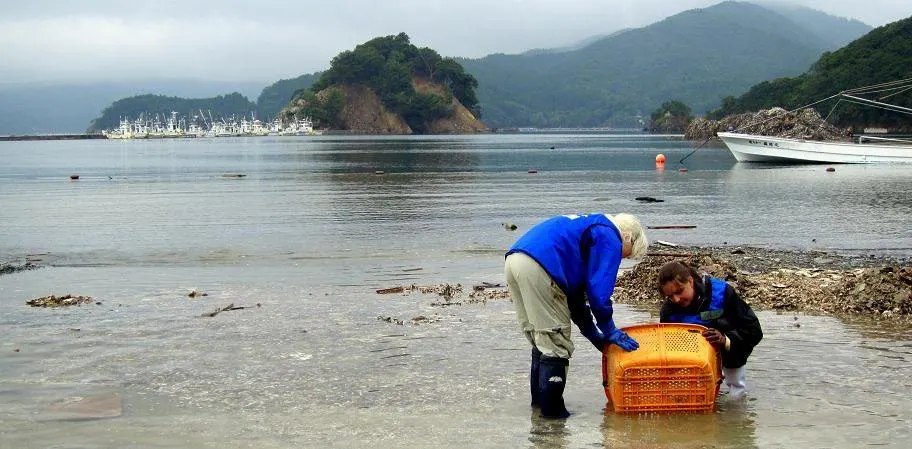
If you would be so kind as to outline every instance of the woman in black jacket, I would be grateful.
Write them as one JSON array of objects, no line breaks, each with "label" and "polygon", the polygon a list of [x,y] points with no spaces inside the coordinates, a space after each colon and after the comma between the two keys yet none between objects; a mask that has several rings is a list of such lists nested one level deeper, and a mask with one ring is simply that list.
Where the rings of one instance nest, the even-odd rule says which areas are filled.
[{"label": "woman in black jacket", "polygon": [[762,331],[759,321],[753,311],[732,286],[722,280],[699,274],[692,268],[678,261],[672,261],[663,265],[659,271],[658,278],[659,291],[666,299],[660,311],[660,321],[699,324],[709,328],[703,334],[707,341],[718,349],[721,355],[723,375],[728,386],[730,397],[734,399],[741,398],[747,391],[745,380],[745,365],[753,349],[762,340]]}]

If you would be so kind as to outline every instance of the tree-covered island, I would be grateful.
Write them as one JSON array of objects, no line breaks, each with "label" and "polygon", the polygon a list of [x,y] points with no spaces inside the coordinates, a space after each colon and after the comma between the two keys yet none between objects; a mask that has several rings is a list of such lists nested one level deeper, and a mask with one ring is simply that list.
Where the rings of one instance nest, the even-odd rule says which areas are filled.
[{"label": "tree-covered island", "polygon": [[481,132],[487,129],[479,120],[481,111],[475,93],[478,81],[453,59],[441,57],[434,49],[415,47],[404,32],[394,36],[378,37],[357,46],[352,50],[342,52],[332,59],[331,65],[309,89],[299,90],[280,114],[286,121],[309,116],[316,128],[375,134],[407,134],[468,133]]}]

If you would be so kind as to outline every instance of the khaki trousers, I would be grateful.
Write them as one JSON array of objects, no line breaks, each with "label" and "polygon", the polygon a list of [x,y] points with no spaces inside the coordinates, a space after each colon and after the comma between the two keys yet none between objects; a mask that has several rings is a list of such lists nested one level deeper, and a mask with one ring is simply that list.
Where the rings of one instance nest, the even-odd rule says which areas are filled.
[{"label": "khaki trousers", "polygon": [[574,345],[571,340],[571,319],[566,295],[551,279],[547,273],[535,260],[523,253],[513,253],[505,258],[505,273],[508,287],[512,297],[520,327],[529,342],[545,356],[569,359],[574,351]]}]

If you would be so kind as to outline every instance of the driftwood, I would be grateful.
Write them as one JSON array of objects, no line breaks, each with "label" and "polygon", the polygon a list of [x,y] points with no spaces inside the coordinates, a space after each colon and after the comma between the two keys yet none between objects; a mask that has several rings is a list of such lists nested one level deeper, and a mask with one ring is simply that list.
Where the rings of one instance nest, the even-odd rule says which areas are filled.
[{"label": "driftwood", "polygon": [[[218,314],[225,311],[241,310],[244,309],[253,308],[253,306],[236,306],[232,303],[222,308],[216,310],[212,312],[202,314],[201,317],[214,317]],[[255,307],[261,307],[261,303],[257,303]]]},{"label": "driftwood", "polygon": [[758,135],[797,138],[812,140],[835,140],[851,136],[851,129],[844,129],[836,127],[826,122],[817,111],[811,108],[807,108],[796,111],[788,111],[777,106],[773,108],[757,112],[729,115],[718,121],[699,118],[692,121],[686,129],[684,139],[689,140],[700,140],[715,137],[718,133],[727,131]]}]

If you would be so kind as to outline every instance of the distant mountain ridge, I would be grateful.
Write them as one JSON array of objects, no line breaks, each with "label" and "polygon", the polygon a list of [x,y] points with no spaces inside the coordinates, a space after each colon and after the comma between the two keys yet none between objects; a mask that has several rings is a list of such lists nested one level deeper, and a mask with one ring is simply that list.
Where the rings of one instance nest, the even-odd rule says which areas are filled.
[{"label": "distant mountain ridge", "polygon": [[[721,107],[711,112],[711,118],[720,118],[727,115],[770,108],[776,106],[791,109],[799,108],[846,90],[912,78],[912,17],[881,26],[837,51],[824,53],[809,70],[799,76],[779,78],[758,83],[741,96],[725,98]],[[835,109],[835,99],[814,105],[821,115],[829,117],[829,122],[837,125],[861,127],[869,125],[892,128],[909,132],[912,128],[906,115],[850,104],[841,104]],[[912,93],[904,91],[889,95],[884,91],[880,95],[888,96],[880,101],[912,109]]]},{"label": "distant mountain ridge", "polygon": [[[871,29],[859,21],[835,17],[806,8],[734,2],[725,2],[710,7],[682,12],[646,27],[616,31],[604,36],[595,36],[561,48],[532,50],[519,55],[493,54],[480,59],[456,59],[479,83],[477,93],[483,120],[488,126],[536,126],[551,127],[632,125],[668,100],[680,100],[698,114],[717,107],[723,98],[741,94],[756,83],[785,76],[797,76],[806,70],[825,51],[834,50]],[[296,90],[309,87],[320,74],[307,74],[287,80],[280,80],[264,88],[254,83],[222,83],[194,80],[149,87],[148,82],[55,86],[0,85],[0,134],[28,134],[60,132],[82,132],[103,109],[119,99],[147,94],[203,100],[236,91],[251,99],[257,90],[256,115],[267,121],[290,101]]]},{"label": "distant mountain ridge", "polygon": [[[725,96],[738,94],[760,81],[803,73],[822,52],[838,48],[833,42],[848,40],[853,33],[863,33],[857,22],[844,22],[818,11],[789,16],[752,3],[725,2],[707,8],[685,11],[648,26],[608,36],[578,50],[555,53],[541,52],[518,55],[492,55],[479,59],[461,59],[460,63],[479,81],[478,95],[485,123],[492,127],[515,126],[565,127],[578,126],[632,125],[636,116],[646,116],[665,101],[676,99],[688,105],[697,113],[702,113],[718,105]],[[835,25],[832,31],[809,30],[804,23],[815,18]]]},{"label": "distant mountain ridge", "polygon": [[858,20],[834,16],[809,8],[781,2],[757,2],[757,4],[785,16],[801,27],[814,34],[833,49],[837,49],[846,45],[861,36],[871,31],[873,27]]}]

